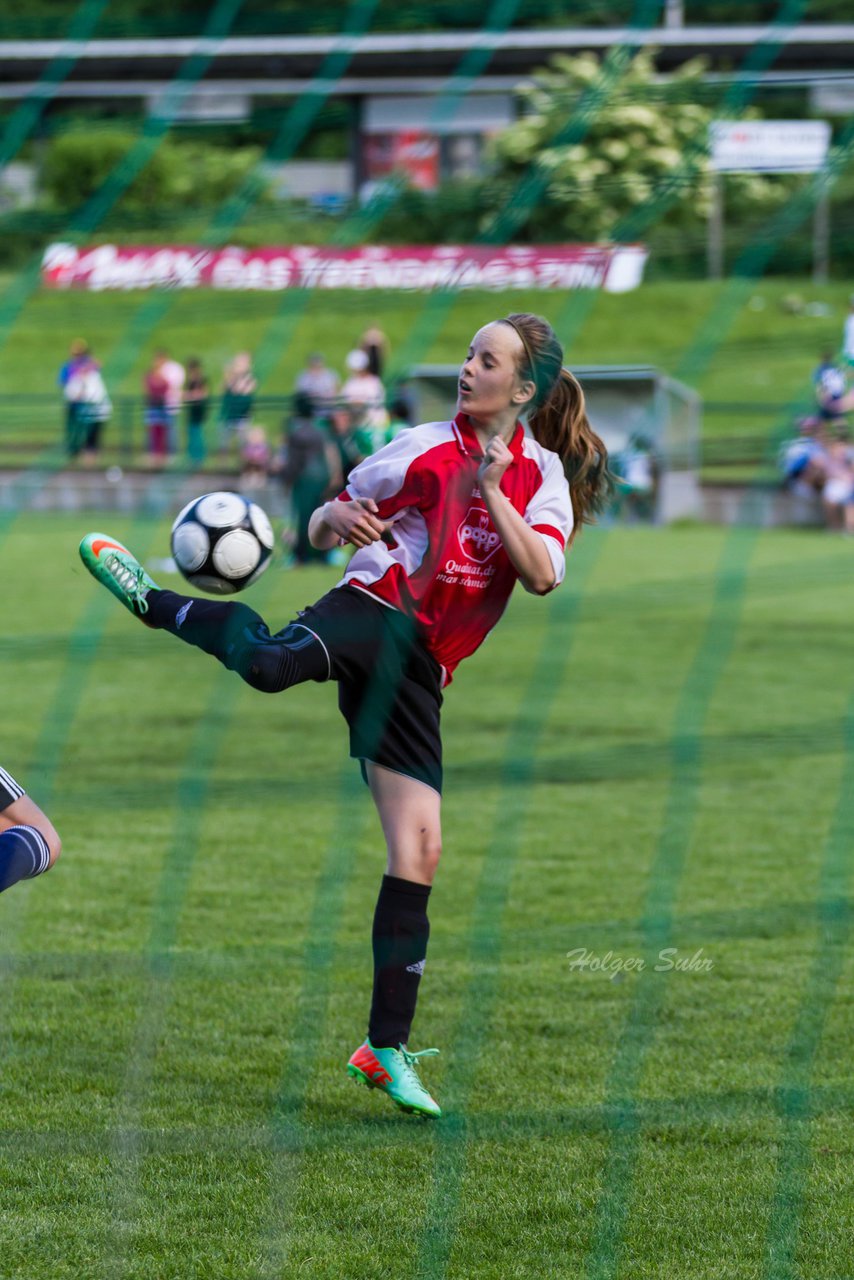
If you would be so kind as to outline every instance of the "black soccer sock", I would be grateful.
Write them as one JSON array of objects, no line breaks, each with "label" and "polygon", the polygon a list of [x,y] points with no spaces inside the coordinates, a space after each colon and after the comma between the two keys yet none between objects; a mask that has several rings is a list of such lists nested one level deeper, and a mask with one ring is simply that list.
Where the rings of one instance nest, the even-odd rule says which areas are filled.
[{"label": "black soccer sock", "polygon": [[167,590],[150,590],[147,595],[148,609],[144,620],[151,626],[169,631],[173,635],[215,657],[229,669],[236,671],[247,683],[264,692],[277,692],[308,680],[325,681],[330,675],[329,659],[324,644],[309,630],[297,622],[272,635],[260,615],[242,603],[183,596]]},{"label": "black soccer sock", "polygon": [[372,937],[374,964],[374,982],[368,1034],[371,1044],[376,1048],[393,1047],[408,1043],[429,937],[427,910],[430,886],[384,874],[375,910]]},{"label": "black soccer sock", "polygon": [[43,836],[35,827],[24,824],[10,827],[0,833],[0,893],[23,879],[33,878],[47,870],[50,864],[50,850]]}]

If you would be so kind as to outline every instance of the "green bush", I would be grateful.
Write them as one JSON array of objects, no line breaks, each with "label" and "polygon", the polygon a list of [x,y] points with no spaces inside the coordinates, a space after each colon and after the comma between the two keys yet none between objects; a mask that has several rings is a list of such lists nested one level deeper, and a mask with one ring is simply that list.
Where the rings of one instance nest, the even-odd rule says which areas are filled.
[{"label": "green bush", "polygon": [[247,199],[252,203],[267,199],[266,183],[253,176],[260,158],[259,148],[224,149],[196,142],[149,139],[150,152],[140,169],[140,147],[147,145],[144,136],[113,127],[90,129],[75,128],[55,138],[47,149],[41,177],[43,189],[53,208],[72,214],[102,189],[114,196],[111,207],[126,214],[161,214],[203,205],[216,205],[239,192],[248,182]]}]

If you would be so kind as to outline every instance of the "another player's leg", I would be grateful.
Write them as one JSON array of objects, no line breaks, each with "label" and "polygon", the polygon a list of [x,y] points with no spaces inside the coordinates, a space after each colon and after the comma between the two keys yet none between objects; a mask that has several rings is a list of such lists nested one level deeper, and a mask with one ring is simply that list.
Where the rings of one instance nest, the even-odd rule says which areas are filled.
[{"label": "another player's leg", "polygon": [[278,692],[308,680],[325,681],[331,675],[327,649],[313,631],[298,622],[273,635],[258,613],[242,603],[220,600],[208,600],[159,589],[130,551],[117,541],[104,534],[91,533],[82,540],[79,553],[89,571],[135,615],[152,628],[164,630],[211,655],[262,692]]},{"label": "another player's leg", "polygon": [[417,1059],[437,1050],[409,1053],[408,1044],[429,937],[427,903],[441,848],[440,797],[430,786],[371,763],[367,764],[368,779],[383,828],[388,850],[387,872],[382,881],[373,922],[374,981],[368,1037],[350,1059],[348,1073],[372,1087],[385,1090],[401,1109],[433,1117],[442,1115],[439,1107],[417,1075]]},{"label": "another player's leg", "polygon": [[32,878],[45,872],[56,862],[61,850],[60,838],[49,819],[5,770],[0,769],[0,893],[20,880]]}]

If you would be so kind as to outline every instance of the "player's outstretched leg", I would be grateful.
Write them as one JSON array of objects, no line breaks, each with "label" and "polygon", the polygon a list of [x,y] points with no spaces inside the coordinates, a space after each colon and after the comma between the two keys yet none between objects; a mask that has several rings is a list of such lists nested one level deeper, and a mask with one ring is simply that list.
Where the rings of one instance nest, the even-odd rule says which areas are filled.
[{"label": "player's outstretched leg", "polygon": [[321,682],[330,678],[330,663],[326,648],[308,628],[295,622],[273,636],[261,617],[248,606],[230,601],[201,599],[159,589],[130,551],[115,539],[96,532],[85,536],[80,545],[81,558],[91,573],[135,615],[152,628],[167,630],[179,639],[210,654],[261,692],[277,692],[309,680]]}]

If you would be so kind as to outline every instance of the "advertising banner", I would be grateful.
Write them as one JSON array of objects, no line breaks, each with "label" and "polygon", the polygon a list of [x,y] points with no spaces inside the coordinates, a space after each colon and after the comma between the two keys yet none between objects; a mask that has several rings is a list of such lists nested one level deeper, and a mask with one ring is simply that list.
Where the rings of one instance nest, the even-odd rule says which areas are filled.
[{"label": "advertising banner", "polygon": [[154,246],[107,244],[84,248],[57,242],[47,247],[42,262],[42,283],[49,288],[80,288],[94,291],[153,288],[199,288],[276,291],[294,288],[428,291],[438,289],[601,289],[619,293],[639,286],[648,252],[643,245],[609,246],[571,244],[526,246],[364,246],[356,248],[305,246],[212,249],[201,247],[164,245]]}]

